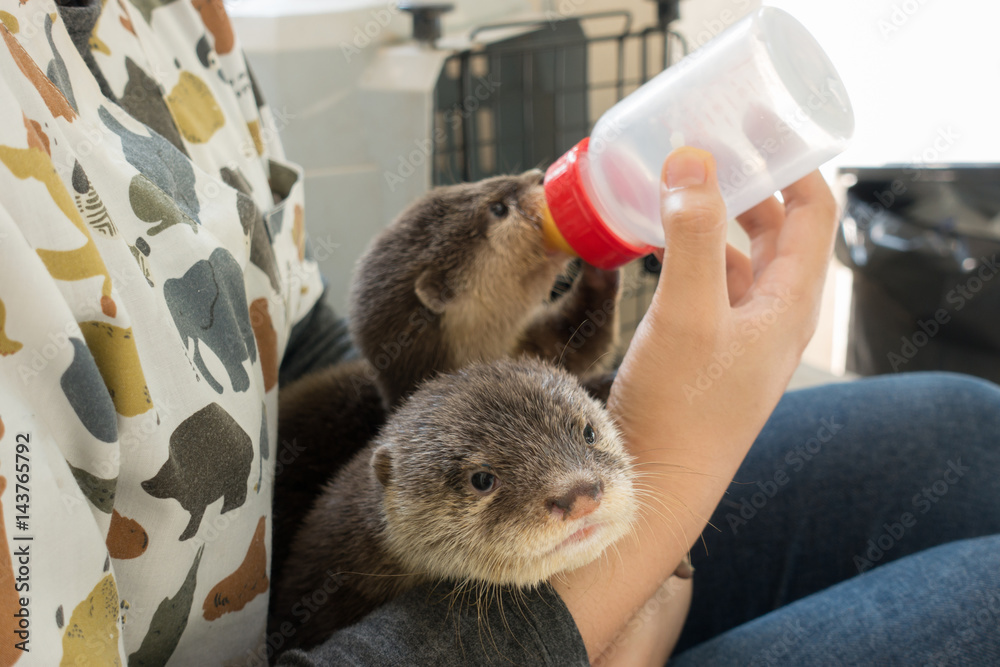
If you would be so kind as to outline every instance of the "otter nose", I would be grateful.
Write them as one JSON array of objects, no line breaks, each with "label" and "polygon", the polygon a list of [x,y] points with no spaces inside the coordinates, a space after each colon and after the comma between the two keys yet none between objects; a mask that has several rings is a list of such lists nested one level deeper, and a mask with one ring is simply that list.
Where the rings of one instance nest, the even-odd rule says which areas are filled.
[{"label": "otter nose", "polygon": [[581,518],[590,514],[598,508],[603,494],[603,482],[580,482],[564,495],[554,498],[549,498],[545,504],[554,518],[565,520]]},{"label": "otter nose", "polygon": [[544,180],[544,172],[539,169],[532,169],[522,173],[521,178],[526,180],[533,185],[541,185]]}]

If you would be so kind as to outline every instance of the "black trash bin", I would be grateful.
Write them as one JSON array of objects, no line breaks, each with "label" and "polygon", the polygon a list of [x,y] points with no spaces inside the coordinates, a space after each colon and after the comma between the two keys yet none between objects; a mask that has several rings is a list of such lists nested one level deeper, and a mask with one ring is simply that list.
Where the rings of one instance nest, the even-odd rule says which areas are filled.
[{"label": "black trash bin", "polygon": [[837,257],[854,272],[854,282],[847,369],[863,375],[924,370],[946,370],[967,373],[1000,382],[1000,165],[958,165],[904,165],[873,168],[841,168],[841,177],[854,184],[847,189],[847,202],[836,246]]}]

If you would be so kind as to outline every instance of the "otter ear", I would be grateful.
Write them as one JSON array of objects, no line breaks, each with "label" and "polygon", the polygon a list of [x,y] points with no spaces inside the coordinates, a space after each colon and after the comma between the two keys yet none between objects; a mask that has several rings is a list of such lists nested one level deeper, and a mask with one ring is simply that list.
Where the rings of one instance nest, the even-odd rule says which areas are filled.
[{"label": "otter ear", "polygon": [[439,273],[429,269],[424,271],[417,279],[415,285],[415,291],[422,304],[435,314],[441,314],[446,308],[449,302],[454,298],[454,294]]},{"label": "otter ear", "polygon": [[371,463],[377,479],[383,487],[388,486],[391,478],[391,457],[390,448],[384,444],[376,448],[373,454]]}]

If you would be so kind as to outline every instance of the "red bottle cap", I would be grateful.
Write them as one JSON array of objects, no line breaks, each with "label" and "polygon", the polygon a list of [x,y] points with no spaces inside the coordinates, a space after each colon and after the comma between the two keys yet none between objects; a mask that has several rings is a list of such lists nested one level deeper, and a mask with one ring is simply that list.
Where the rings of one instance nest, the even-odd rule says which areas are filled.
[{"label": "red bottle cap", "polygon": [[653,246],[632,244],[620,238],[600,217],[582,183],[580,172],[580,160],[586,157],[590,138],[585,138],[549,167],[545,175],[544,186],[546,201],[556,228],[564,241],[586,262],[596,267],[608,270],[616,268],[654,251]]}]

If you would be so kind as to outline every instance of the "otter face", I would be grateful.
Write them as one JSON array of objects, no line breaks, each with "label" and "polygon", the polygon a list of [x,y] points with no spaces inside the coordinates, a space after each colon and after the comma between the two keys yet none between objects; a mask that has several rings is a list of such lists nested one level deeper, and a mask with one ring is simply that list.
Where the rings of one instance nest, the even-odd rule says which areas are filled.
[{"label": "otter face", "polygon": [[[546,205],[543,186],[544,173],[535,169],[516,176],[498,176],[474,182],[436,188],[402,217],[399,223],[400,231],[412,226],[420,227],[424,248],[411,250],[419,256],[420,267],[416,279],[416,290],[422,302],[434,310],[445,311],[456,302],[503,302],[513,292],[524,295],[519,299],[534,305],[544,299],[558,274],[570,259],[564,254],[547,250],[542,229],[543,212]],[[511,290],[511,282],[519,283],[519,289]]]},{"label": "otter face", "polygon": [[[533,279],[533,275],[541,270],[548,274],[560,268],[568,258],[546,250],[542,228],[543,212],[546,206],[543,186],[544,172],[534,169],[515,177],[509,176],[486,180],[480,184],[481,190],[477,201],[478,215],[489,218],[490,224],[485,226],[486,243],[478,249],[478,259],[486,271],[509,271],[510,267],[517,266],[522,270],[515,275],[495,273],[495,277],[519,280],[524,283]],[[551,282],[544,287],[551,287]]]},{"label": "otter face", "polygon": [[475,242],[469,244],[464,261],[447,277],[455,298],[443,311],[444,328],[454,340],[474,350],[481,346],[488,348],[494,343],[495,348],[484,354],[471,355],[461,363],[477,359],[486,360],[510,353],[516,334],[547,297],[558,274],[566,268],[569,256],[547,250],[542,229],[542,217],[546,204],[542,185],[544,174],[538,170],[532,170],[517,176],[504,176],[487,179],[471,185],[472,190],[468,202],[468,228],[476,231]]},{"label": "otter face", "polygon": [[545,301],[557,276],[565,269],[569,259],[567,255],[547,250],[542,229],[542,217],[546,204],[542,182],[545,174],[536,169],[517,176],[502,176],[475,183],[476,192],[470,203],[471,228],[478,230],[477,242],[468,249],[467,261],[450,274],[451,286],[459,285],[454,291],[455,299],[443,312],[442,323],[453,349],[467,352],[456,361],[455,367],[477,360],[488,361],[511,353],[523,328]]},{"label": "otter face", "polygon": [[445,578],[532,587],[559,572],[584,565],[600,556],[605,548],[628,532],[637,512],[630,458],[608,413],[566,373],[540,361],[503,361],[479,365],[427,382],[402,405],[380,437],[381,445],[373,458],[377,477],[383,485],[388,548],[407,571]]},{"label": "otter face", "polygon": [[[350,320],[354,339],[365,356],[377,364],[383,377],[381,389],[392,405],[432,371],[455,369],[473,361],[486,361],[513,353],[520,335],[547,298],[558,274],[566,268],[569,257],[546,251],[541,224],[544,200],[542,171],[534,170],[515,176],[500,176],[476,182],[435,188],[411,206],[377,238],[357,266],[352,287]],[[402,347],[403,353],[392,355],[385,351]],[[380,356],[386,357],[386,364],[377,363]]]}]

